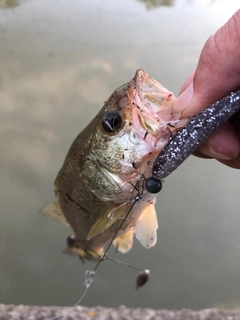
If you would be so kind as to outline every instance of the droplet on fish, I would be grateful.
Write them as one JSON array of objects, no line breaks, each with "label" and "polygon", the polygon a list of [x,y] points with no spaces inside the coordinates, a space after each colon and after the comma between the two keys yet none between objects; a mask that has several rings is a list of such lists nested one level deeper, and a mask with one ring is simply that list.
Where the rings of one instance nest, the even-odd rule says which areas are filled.
[{"label": "droplet on fish", "polygon": [[147,282],[149,278],[150,270],[145,269],[145,270],[138,275],[136,282],[136,290],[141,287]]}]

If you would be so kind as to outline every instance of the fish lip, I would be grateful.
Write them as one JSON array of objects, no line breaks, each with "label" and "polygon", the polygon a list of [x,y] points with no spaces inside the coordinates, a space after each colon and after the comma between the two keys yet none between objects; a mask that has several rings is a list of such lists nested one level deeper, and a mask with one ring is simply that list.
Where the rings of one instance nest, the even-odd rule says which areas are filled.
[{"label": "fish lip", "polygon": [[134,82],[135,80],[136,86],[140,86],[139,87],[141,86],[141,82],[142,84],[144,80],[145,81],[150,78],[147,72],[143,69],[138,69],[135,73],[134,77],[133,78]]}]

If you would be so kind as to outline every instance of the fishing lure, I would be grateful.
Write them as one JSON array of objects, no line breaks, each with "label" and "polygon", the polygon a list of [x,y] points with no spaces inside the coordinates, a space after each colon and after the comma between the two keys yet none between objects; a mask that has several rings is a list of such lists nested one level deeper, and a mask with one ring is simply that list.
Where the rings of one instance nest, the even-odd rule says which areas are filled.
[{"label": "fishing lure", "polygon": [[191,119],[191,121],[174,136],[170,140],[168,144],[163,149],[156,158],[153,164],[152,171],[152,176],[148,178],[151,181],[155,181],[155,185],[152,184],[150,189],[146,183],[146,187],[149,192],[158,190],[159,181],[165,178],[175,170],[206,140],[222,125],[232,117],[236,112],[240,111],[240,90],[231,93],[213,104]]}]

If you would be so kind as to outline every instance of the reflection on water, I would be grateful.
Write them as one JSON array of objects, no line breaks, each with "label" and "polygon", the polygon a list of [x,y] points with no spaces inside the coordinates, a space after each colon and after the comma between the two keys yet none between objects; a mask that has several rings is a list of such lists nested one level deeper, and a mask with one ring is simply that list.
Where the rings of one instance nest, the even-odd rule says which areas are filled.
[{"label": "reflection on water", "polygon": [[[202,5],[198,7],[185,1],[183,6],[161,7],[147,12],[141,2],[129,0],[127,8],[122,5],[122,0],[68,0],[53,1],[38,0],[28,1],[12,10],[0,10],[0,173],[2,185],[0,195],[1,211],[0,222],[0,301],[4,303],[58,305],[72,305],[83,291],[84,271],[93,267],[92,263],[81,264],[79,260],[62,254],[67,236],[73,233],[70,229],[40,214],[39,210],[53,201],[53,181],[74,138],[95,115],[112,92],[132,77],[136,69],[141,67],[170,90],[177,93],[183,82],[195,67],[204,41],[236,10],[229,1],[215,1],[211,7]],[[98,270],[92,287],[83,303],[89,306],[93,305],[166,308],[204,308],[219,304],[223,305],[240,302],[240,276],[239,272],[240,258],[239,183],[238,172],[225,167],[217,162],[191,158],[165,181],[163,190],[158,198],[157,209],[159,220],[158,243],[152,250],[145,250],[136,240],[130,253],[116,257],[132,264],[151,269],[150,279],[146,286],[135,292],[136,273],[105,261]]]},{"label": "reflection on water", "polygon": [[146,9],[152,9],[156,7],[163,6],[173,6],[175,2],[175,0],[139,0],[137,1],[144,2],[146,6]]},{"label": "reflection on water", "polygon": [[204,1],[198,0],[136,0],[145,3],[146,9],[152,9],[156,8],[160,6],[173,6],[177,4],[183,6],[187,4],[198,5],[205,5],[219,0],[202,0]]},{"label": "reflection on water", "polygon": [[8,8],[12,8],[18,6],[19,6],[20,2],[19,0],[0,0],[0,8],[6,9]]}]

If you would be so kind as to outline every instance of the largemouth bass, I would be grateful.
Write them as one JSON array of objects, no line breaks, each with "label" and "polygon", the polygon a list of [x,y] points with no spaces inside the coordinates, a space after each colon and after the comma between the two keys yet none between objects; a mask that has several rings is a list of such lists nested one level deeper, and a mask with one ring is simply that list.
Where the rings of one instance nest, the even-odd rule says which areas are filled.
[{"label": "largemouth bass", "polygon": [[[74,232],[74,246],[69,245],[69,253],[90,259],[98,258],[107,244],[111,241],[129,210],[132,206],[132,210],[118,232],[114,244],[120,252],[126,252],[131,249],[134,234],[144,247],[150,248],[156,244],[158,223],[154,206],[156,195],[148,192],[144,186],[146,178],[151,176],[153,162],[170,138],[188,123],[190,119],[181,119],[181,111],[175,110],[174,105],[175,98],[173,94],[149,76],[143,69],[139,69],[130,81],[116,90],[105,103],[99,113],[77,137],[74,141],[59,172],[55,181],[55,194],[58,200],[44,209],[45,213],[71,226]],[[131,206],[138,196],[140,200]]]}]

